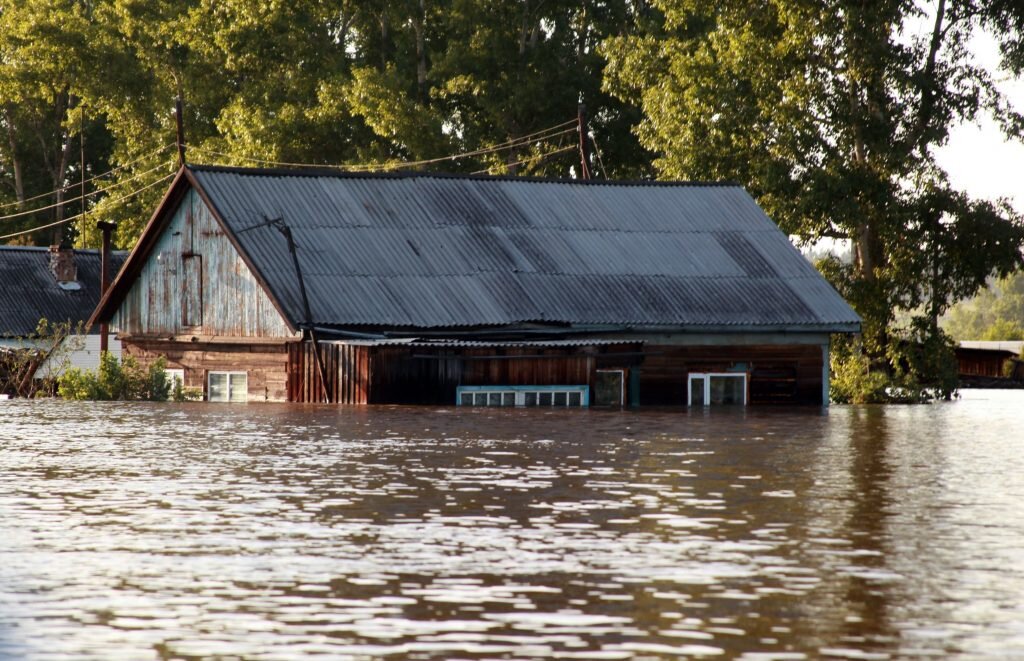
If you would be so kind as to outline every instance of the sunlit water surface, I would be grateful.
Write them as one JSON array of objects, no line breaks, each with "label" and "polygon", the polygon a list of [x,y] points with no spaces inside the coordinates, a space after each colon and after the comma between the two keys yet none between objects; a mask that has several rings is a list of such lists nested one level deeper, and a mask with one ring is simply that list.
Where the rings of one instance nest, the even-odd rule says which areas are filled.
[{"label": "sunlit water surface", "polygon": [[1024,393],[967,391],[962,401],[927,406],[694,412],[639,412],[384,408],[343,409],[266,406],[100,404],[0,401],[0,657],[19,659],[579,658],[610,659],[715,656],[747,659],[960,657],[1024,657]]}]

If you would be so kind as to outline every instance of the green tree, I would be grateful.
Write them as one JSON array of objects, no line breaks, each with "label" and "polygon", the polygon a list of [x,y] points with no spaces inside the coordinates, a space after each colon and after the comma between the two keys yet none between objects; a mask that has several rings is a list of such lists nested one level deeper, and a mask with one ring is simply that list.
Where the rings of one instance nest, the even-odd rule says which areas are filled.
[{"label": "green tree", "polygon": [[1018,273],[994,282],[990,287],[980,290],[976,296],[954,305],[944,320],[944,327],[950,335],[959,340],[1024,340],[1024,273]]},{"label": "green tree", "polygon": [[[918,2],[887,0],[867,4],[848,0],[820,3],[799,0],[698,2],[694,0],[655,0],[644,31],[608,39],[602,48],[608,59],[606,89],[641,106],[645,117],[636,129],[643,145],[659,154],[654,163],[661,177],[736,180],[746,186],[784,231],[810,241],[827,238],[852,240],[855,256],[853,265],[826,264],[823,270],[864,319],[864,347],[875,362],[896,373],[902,364],[928,364],[909,360],[901,351],[909,340],[948,353],[937,319],[952,303],[973,294],[992,275],[1005,275],[1021,267],[1022,219],[1007,205],[972,199],[952,186],[933,154],[955,124],[990,113],[1019,138],[1019,116],[1010,110],[987,72],[971,60],[968,41],[983,28],[1012,16],[988,1]],[[1004,44],[1018,43],[1020,24],[1005,23]],[[902,330],[894,324],[901,309],[918,318]]]}]

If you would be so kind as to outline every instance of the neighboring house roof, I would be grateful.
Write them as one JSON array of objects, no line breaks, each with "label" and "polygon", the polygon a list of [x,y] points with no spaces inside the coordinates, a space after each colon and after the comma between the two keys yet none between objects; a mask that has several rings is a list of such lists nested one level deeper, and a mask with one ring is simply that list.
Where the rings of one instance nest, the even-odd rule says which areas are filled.
[{"label": "neighboring house roof", "polygon": [[969,350],[994,351],[1020,355],[1024,347],[1024,341],[961,341],[958,346],[962,349]]},{"label": "neighboring house roof", "polygon": [[194,185],[289,323],[298,328],[306,321],[295,269],[285,238],[270,222],[279,219],[293,234],[315,325],[331,327],[429,329],[547,324],[589,327],[857,331],[861,320],[742,188],[737,185],[498,178],[411,173],[367,174],[190,166],[179,174],[97,317],[108,320],[123,299],[185,187]]},{"label": "neighboring house roof", "polygon": [[[49,248],[0,246],[0,337],[25,337],[34,332],[40,319],[45,318],[52,322],[84,322],[89,319],[100,299],[100,252],[96,250],[74,250],[78,289],[67,289],[60,286],[50,270]],[[113,252],[110,270],[112,278],[127,257],[126,252]]]}]

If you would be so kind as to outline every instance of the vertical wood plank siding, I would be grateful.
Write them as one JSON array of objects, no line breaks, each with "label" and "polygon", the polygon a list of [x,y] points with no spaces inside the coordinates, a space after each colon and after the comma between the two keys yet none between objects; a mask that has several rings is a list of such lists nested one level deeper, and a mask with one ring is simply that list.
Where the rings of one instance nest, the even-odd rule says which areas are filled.
[{"label": "vertical wood plank siding", "polygon": [[[323,403],[327,402],[314,356],[312,341],[288,344],[288,400],[293,402],[308,403]],[[319,349],[324,368],[324,372],[328,379],[328,386],[332,402],[349,404],[366,402],[341,400],[342,394],[339,384],[341,373],[339,358],[341,346],[320,343]]]},{"label": "vertical wood plank siding", "polygon": [[207,207],[194,191],[189,191],[174,211],[172,219],[112,321],[116,332],[129,335],[175,335],[186,334],[240,337],[293,337],[271,300],[256,280]]}]

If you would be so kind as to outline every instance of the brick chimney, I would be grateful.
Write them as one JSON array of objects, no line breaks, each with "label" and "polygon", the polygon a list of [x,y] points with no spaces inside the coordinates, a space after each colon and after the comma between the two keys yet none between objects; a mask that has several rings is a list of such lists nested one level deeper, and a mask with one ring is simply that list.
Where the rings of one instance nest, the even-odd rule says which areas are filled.
[{"label": "brick chimney", "polygon": [[49,246],[49,266],[51,272],[58,283],[76,282],[77,278],[77,268],[75,264],[74,250],[71,248],[66,248],[56,245]]}]

